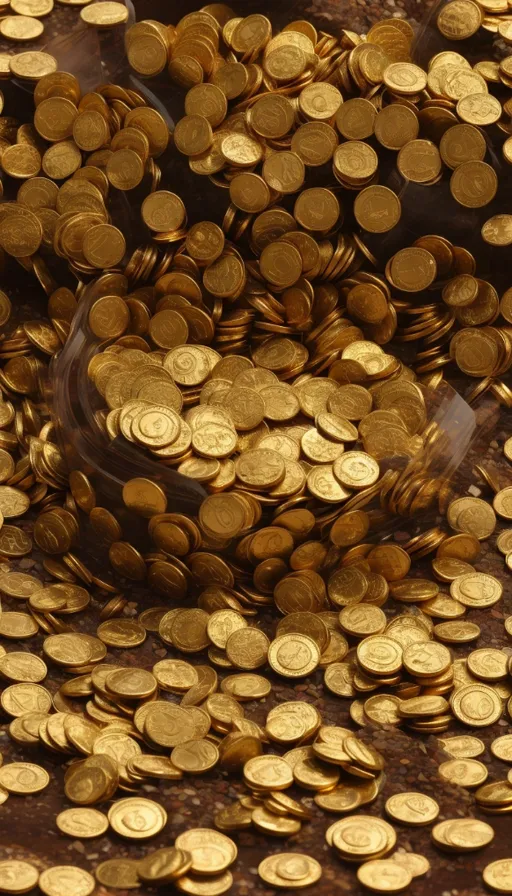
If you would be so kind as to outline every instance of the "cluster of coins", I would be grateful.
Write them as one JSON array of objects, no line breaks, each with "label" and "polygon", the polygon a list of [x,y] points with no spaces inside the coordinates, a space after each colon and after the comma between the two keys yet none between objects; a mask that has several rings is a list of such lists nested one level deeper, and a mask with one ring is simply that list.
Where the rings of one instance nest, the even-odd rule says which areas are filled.
[{"label": "cluster of coins", "polygon": [[[463,616],[497,606],[504,590],[496,577],[477,568],[482,543],[512,517],[512,489],[481,463],[476,470],[492,498],[455,497],[443,473],[448,448],[441,429],[430,423],[430,398],[452,359],[465,374],[481,378],[472,397],[489,389],[505,404],[512,404],[512,391],[500,378],[510,367],[511,290],[499,298],[491,283],[478,279],[470,252],[436,235],[421,237],[379,263],[369,241],[399,225],[402,204],[394,191],[378,184],[380,156],[397,151],[396,169],[404,179],[431,187],[449,170],[452,196],[466,208],[483,206],[493,196],[494,169],[484,161],[482,128],[496,125],[507,134],[507,106],[489,93],[488,84],[508,88],[506,62],[472,68],[452,51],[434,58],[427,74],[410,62],[411,29],[399,19],[377,24],[365,39],[345,30],[339,40],[296,21],[274,37],[265,16],[238,17],[216,3],[172,26],[142,21],[127,33],[128,60],[145,76],[164,71],[189,90],[174,139],[195,173],[208,175],[231,196],[222,227],[206,219],[188,227],[186,206],[177,194],[161,188],[157,160],[170,142],[165,120],[137,92],[110,84],[82,96],[77,81],[44,52],[11,56],[11,74],[36,81],[34,125],[1,118],[2,164],[10,199],[0,206],[1,265],[13,258],[36,277],[48,296],[48,321],[27,321],[9,332],[10,300],[0,293],[0,388],[0,555],[15,561],[31,553],[32,537],[19,519],[36,507],[33,538],[51,582],[17,569],[1,572],[0,588],[11,608],[0,616],[0,634],[8,643],[46,634],[41,653],[0,649],[1,705],[12,741],[68,759],[63,792],[72,805],[55,819],[60,833],[78,839],[112,832],[135,843],[159,834],[168,822],[163,805],[137,792],[158,779],[172,781],[216,770],[240,775],[248,792],[214,814],[215,827],[185,830],[172,845],[137,859],[111,858],[95,868],[96,881],[107,887],[174,884],[182,893],[218,895],[230,889],[237,846],[228,834],[244,829],[281,837],[296,835],[314,812],[286,790],[301,787],[319,809],[343,815],[325,835],[343,861],[358,863],[358,880],[370,890],[398,892],[430,868],[425,856],[395,851],[396,825],[434,824],[440,812],[436,800],[418,791],[393,793],[385,802],[386,819],[348,814],[376,800],[385,785],[383,755],[348,728],[325,724],[318,709],[304,700],[285,700],[254,720],[245,705],[269,697],[276,678],[294,684],[321,669],[329,692],[348,700],[354,725],[399,726],[416,735],[445,734],[454,720],[472,729],[489,728],[512,710],[508,656],[497,648],[483,647],[455,660],[453,650],[478,639],[481,627]],[[195,518],[174,511],[156,477],[130,478],[122,490],[123,508],[101,506],[101,481],[76,470],[69,477],[41,396],[45,365],[65,341],[80,301],[93,354],[87,367],[98,427],[110,439],[201,483],[207,494]],[[440,779],[475,790],[478,806],[492,815],[512,808],[512,782],[488,782],[479,738],[461,735],[440,741],[450,758],[439,765]],[[0,861],[0,891],[38,885],[45,896],[94,891],[93,875],[73,865],[56,866],[40,873],[29,862]],[[257,869],[266,885],[292,889],[317,883],[322,867],[309,855],[282,853],[265,858]],[[475,818],[447,818],[432,829],[433,844],[448,852],[470,851],[490,844],[493,829]],[[35,762],[12,761],[0,767],[0,798],[42,792],[50,783],[50,774]],[[400,542],[375,541],[394,514],[415,514],[434,502],[447,522]],[[139,188],[147,243],[135,249],[111,220],[127,192]],[[116,581],[93,573],[75,551],[85,521],[106,547]],[[174,606],[150,607],[134,618],[116,584],[120,578],[146,583]],[[151,633],[169,654],[148,668],[108,661],[107,650],[136,650]],[[506,245],[507,214],[486,221],[481,236],[492,245]],[[421,343],[413,370],[386,348],[393,339]],[[483,880],[497,888],[512,877],[509,859],[487,866]],[[95,634],[78,631],[70,617],[93,608],[102,601]],[[63,262],[79,282],[75,293],[53,279]],[[511,763],[512,751],[506,734],[491,745],[495,757]],[[512,533],[504,529],[496,544],[512,570]],[[412,561],[430,555],[433,576],[416,578]],[[142,538],[131,543],[127,511],[140,517]],[[64,680],[55,694],[45,686],[49,667]],[[258,614],[276,607],[281,619],[272,629]],[[307,185],[306,178],[327,162],[328,178]],[[448,19],[472,0],[452,0]],[[206,651],[209,664],[187,661]],[[94,806],[109,801],[108,815]]]},{"label": "cluster of coins", "polygon": [[[281,792],[293,784],[316,793],[314,800],[319,807],[331,812],[344,813],[374,801],[382,788],[384,760],[378,752],[355,737],[348,729],[321,725],[321,719],[312,706],[298,702],[281,704],[268,714],[265,731],[270,739],[281,744],[298,744],[301,740],[297,733],[301,728],[305,730],[308,741],[317,732],[315,740],[309,746],[295,746],[281,757],[273,755],[255,755],[243,763],[244,782],[252,791],[251,797],[240,797],[238,802],[220,811],[215,817],[215,825],[223,831],[243,830],[252,827],[271,836],[289,836],[300,832],[302,822],[311,819],[311,813],[302,803]],[[239,737],[238,753],[243,745]]]},{"label": "cluster of coins", "polygon": [[[188,894],[223,894],[231,888],[233,880],[229,867],[236,859],[238,850],[235,843],[228,836],[208,828],[195,828],[178,835],[174,845],[152,851],[139,860],[129,859],[107,859],[97,866],[94,876],[77,866],[69,865],[54,866],[40,873],[31,863],[19,860],[5,860],[0,863],[0,883],[3,892],[24,893],[37,885],[44,896],[55,896],[67,892],[79,893],[83,896],[91,896],[96,887],[96,881],[106,887],[133,889],[145,883],[155,888],[172,883],[177,891]],[[96,809],[68,809],[58,814],[57,821],[61,833],[74,838],[96,837],[104,833],[110,823],[115,831],[124,837],[128,829],[136,837],[133,821],[137,818],[141,823],[139,840],[156,833],[167,820],[159,817],[163,811],[158,804],[148,799],[127,798],[112,805],[108,818]],[[143,822],[151,819],[154,830],[148,834],[149,827],[144,828]],[[282,861],[288,858],[291,872],[293,854],[282,854]],[[305,856],[300,856],[314,868],[319,864]],[[303,877],[312,877],[307,868]]]},{"label": "cluster of coins", "polygon": [[[28,41],[36,41],[43,37],[45,32],[45,19],[51,14],[54,7],[54,0],[11,0],[2,4],[2,17],[0,21],[0,37],[7,41],[18,44]],[[128,18],[128,8],[122,3],[111,0],[101,0],[92,3],[88,0],[75,0],[71,3],[66,0],[56,0],[68,6],[75,7],[83,7],[80,11],[80,18],[85,24],[99,29],[108,28],[125,23]],[[5,77],[5,66],[9,67],[10,54],[0,54],[2,71],[1,76]]]},{"label": "cluster of coins", "polygon": [[[401,507],[426,507],[439,493],[443,480],[424,475],[419,483],[417,472],[393,470],[381,481],[379,462],[404,464],[425,448],[431,461],[439,452],[439,430],[426,431],[427,413],[426,394],[418,382],[396,381],[397,362],[376,344],[359,338],[342,351],[342,357],[332,364],[330,377],[318,379],[304,372],[308,349],[284,337],[269,338],[253,350],[253,360],[234,353],[223,357],[212,346],[195,344],[201,330],[204,339],[206,326],[213,337],[213,326],[205,311],[173,294],[158,297],[160,290],[195,287],[193,279],[176,269],[162,276],[155,285],[156,312],[149,318],[146,336],[133,338],[129,311],[138,301],[133,295],[98,297],[89,311],[89,326],[97,338],[117,335],[117,340],[90,360],[88,375],[108,407],[95,415],[110,439],[121,437],[149,451],[152,457],[204,484],[209,491],[218,492],[232,486],[265,494],[265,503],[277,503],[308,490],[312,496],[326,504],[349,500],[348,507],[364,506],[385,484],[386,504],[393,510],[400,494]],[[166,497],[159,485],[147,483],[127,504],[148,516],[142,505],[148,500],[156,513],[166,510]],[[235,524],[205,523],[211,537],[234,536],[253,523],[242,518]],[[360,369],[363,377],[375,384],[342,383],[346,371]],[[106,277],[96,285],[94,293],[127,285]],[[191,230],[208,234],[216,225],[203,221]],[[235,255],[224,255],[226,265],[236,261]],[[445,484],[443,500],[450,491]],[[285,381],[294,375],[292,385]]]},{"label": "cluster of coins", "polygon": [[[36,107],[33,124],[18,124],[15,119],[7,119],[8,125],[2,132],[3,147],[1,165],[3,172],[20,183],[15,202],[4,202],[0,223],[0,245],[5,252],[29,264],[35,265],[39,250],[52,250],[59,257],[65,259],[78,277],[120,265],[126,254],[126,242],[122,231],[111,224],[107,206],[111,187],[121,191],[132,190],[147,176],[150,189],[156,189],[161,173],[153,158],[166,150],[169,137],[168,130],[161,115],[148,107],[137,93],[112,85],[104,85],[99,91],[82,96],[77,79],[69,73],[53,72],[38,80],[34,94]],[[73,295],[66,302],[58,292],[54,307],[49,309],[50,315],[59,315],[58,333],[66,335],[68,321],[76,304]],[[39,262],[39,278],[51,295],[55,286],[42,258]],[[43,322],[40,342],[48,342],[51,336],[46,336]],[[46,350],[50,353],[56,350],[54,336],[53,341]],[[139,260],[131,258],[132,268],[137,267]]]},{"label": "cluster of coins", "polygon": [[[427,73],[410,61],[411,28],[398,18],[375,25],[365,39],[346,30],[338,40],[316,32],[309,22],[295,21],[273,38],[269,20],[260,14],[216,20],[208,11],[186,15],[173,30],[151,20],[135,24],[127,33],[127,52],[133,68],[147,77],[167,67],[172,78],[187,90],[184,118],[175,126],[174,145],[189,158],[190,169],[229,189],[230,201],[224,228],[239,237],[252,226],[251,246],[259,248],[253,232],[259,217],[266,213],[277,235],[298,226],[316,240],[327,262],[318,278],[336,281],[360,267],[359,252],[375,265],[367,238],[399,227],[402,211],[399,196],[386,186],[377,185],[379,157],[395,154],[397,174],[403,183],[432,185],[449,175],[452,199],[467,209],[479,209],[492,201],[498,192],[498,176],[492,164],[484,161],[488,148],[485,132],[509,135],[508,94],[496,98],[489,90],[508,87],[507,60],[478,62],[473,70],[465,57],[451,50],[435,55]],[[501,377],[511,368],[512,293],[508,290],[500,300],[492,284],[475,276],[476,266],[471,254],[440,236],[429,235],[398,251],[387,263],[384,276],[366,277],[346,305],[350,317],[381,345],[395,333],[402,342],[422,341],[417,354],[417,372],[432,375],[454,361],[465,374],[483,379],[478,394],[490,388],[499,400],[511,407],[512,393]],[[316,186],[315,171],[328,163],[341,186],[356,193],[353,202],[344,194],[363,233],[343,236],[333,254],[322,238],[347,214],[327,176],[326,187]],[[439,28],[446,19],[466,33],[470,22],[481,21],[480,7],[470,0],[456,0],[439,14]],[[505,213],[495,215],[482,225],[482,240],[493,247],[512,243],[512,217]],[[307,308],[304,279],[312,280],[305,258],[292,288]],[[280,319],[274,305],[275,323],[284,326],[302,316],[298,309]],[[293,219],[277,204],[296,193]],[[271,291],[289,288],[262,272]],[[411,303],[412,293],[431,293],[419,307]],[[503,157],[512,156],[508,137],[503,144]],[[500,313],[504,322],[500,328],[490,326]],[[315,185],[303,190],[310,177]],[[448,352],[444,343],[453,335]],[[391,287],[401,298],[391,298]]]}]

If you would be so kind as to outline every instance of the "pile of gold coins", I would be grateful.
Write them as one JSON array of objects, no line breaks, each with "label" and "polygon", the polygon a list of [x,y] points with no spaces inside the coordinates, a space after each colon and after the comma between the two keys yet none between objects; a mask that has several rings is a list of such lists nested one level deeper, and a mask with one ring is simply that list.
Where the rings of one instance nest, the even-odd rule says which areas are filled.
[{"label": "pile of gold coins", "polygon": [[[51,14],[54,8],[54,0],[7,0],[2,5],[2,17],[0,21],[0,38],[15,45],[31,42],[35,42],[45,38],[45,21],[51,18]],[[95,3],[88,0],[56,0],[58,2],[78,9],[81,21],[88,26],[100,29],[105,29],[120,25],[126,22],[128,18],[128,9],[125,4],[114,0],[99,0]],[[0,53],[1,77],[6,77],[5,66],[9,67],[10,53]]]},{"label": "pile of gold coins", "polygon": [[[0,706],[10,741],[31,760],[5,760],[0,768],[0,798],[43,793],[53,780],[36,756],[64,759],[63,804],[54,826],[65,837],[86,841],[110,832],[137,845],[165,831],[169,820],[158,789],[210,773],[233,775],[237,794],[212,812],[211,827],[188,827],[161,849],[98,861],[93,873],[71,864],[43,868],[16,858],[0,860],[0,892],[93,893],[96,882],[110,889],[172,885],[191,896],[217,896],[230,890],[237,872],[237,833],[296,838],[319,811],[340,816],[324,832],[331,856],[357,868],[357,880],[371,892],[399,892],[431,868],[426,856],[398,849],[401,827],[430,826],[433,846],[446,853],[467,853],[487,846],[495,835],[490,823],[474,817],[445,817],[436,798],[386,777],[386,756],[370,742],[376,729],[440,738],[439,781],[474,792],[474,808],[490,817],[512,811],[512,774],[489,781],[482,740],[473,733],[512,718],[511,666],[504,649],[477,645],[484,613],[500,613],[504,587],[482,559],[482,544],[495,537],[507,571],[512,569],[512,437],[500,444],[500,471],[478,456],[478,486],[457,495],[445,463],[452,446],[432,414],[450,368],[475,379],[469,401],[487,392],[511,408],[512,295],[479,278],[470,250],[435,234],[420,237],[380,258],[380,238],[404,224],[399,194],[380,182],[391,158],[395,176],[431,190],[444,179],[459,207],[482,209],[498,195],[498,175],[486,157],[489,138],[503,137],[503,160],[512,161],[508,59],[470,63],[456,50],[437,54],[426,72],[411,61],[412,28],[400,18],[377,23],[364,38],[346,29],[337,38],[296,20],[275,36],[265,15],[239,16],[217,3],[171,25],[142,20],[125,32],[128,62],[144,78],[168,72],[173,83],[186,89],[184,114],[171,137],[164,117],[133,89],[107,83],[83,96],[74,74],[58,71],[54,57],[38,51],[11,56],[4,74],[34,83],[34,122],[0,117],[0,157],[5,199],[0,205],[0,268],[31,274],[48,297],[47,319],[22,320],[8,292],[0,292],[0,589],[6,604],[0,617]],[[76,315],[91,350],[78,400],[93,409],[96,427],[112,451],[134,451],[149,473],[124,481],[117,504],[106,499],[99,471],[68,470],[43,396],[47,364],[65,343]],[[222,223],[188,220],[187,198],[165,187],[165,166],[172,143],[196,175],[208,176],[229,201]],[[323,867],[312,855],[270,849],[257,871],[268,887],[298,889],[318,883]],[[457,41],[484,27],[508,40],[507,11],[454,0],[439,12],[439,31]],[[328,722],[300,690],[310,675],[323,683],[361,732]],[[195,515],[180,513],[164,485],[167,467],[200,484],[205,496]],[[483,223],[480,236],[493,252],[512,244],[512,216],[499,212]],[[91,3],[80,13],[91,25],[109,27],[126,19],[119,3]],[[501,859],[486,866],[482,878],[491,889],[512,893],[512,859]],[[135,610],[128,590],[133,583],[160,596],[162,604]],[[422,531],[387,537],[399,517],[417,518],[431,513]],[[492,756],[512,767],[512,737],[504,732],[491,743]],[[122,222],[129,204],[147,235],[138,247]],[[92,564],[82,545],[92,534],[103,549],[104,569]],[[150,638],[160,657],[137,664],[137,650]],[[300,689],[279,701],[275,683]],[[381,796],[384,816],[366,814]],[[11,0],[18,19],[25,15],[23,0]],[[407,342],[418,350],[407,365]],[[30,642],[43,634],[40,652]]]},{"label": "pile of gold coins", "polygon": [[[398,228],[402,213],[400,197],[390,187],[379,185],[379,154],[396,153],[396,171],[402,183],[433,185],[449,174],[451,194],[456,203],[471,210],[487,206],[498,193],[498,175],[486,157],[486,128],[492,138],[510,134],[507,61],[477,63],[474,70],[463,56],[451,50],[435,55],[427,73],[410,61],[412,29],[398,18],[373,26],[366,39],[344,30],[339,40],[318,35],[310,23],[294,22],[274,38],[266,16],[234,17],[215,25],[208,15],[191,13],[170,30],[152,21],[138,23],[126,32],[127,57],[137,73],[147,76],[159,73],[167,66],[172,80],[187,88],[185,115],[176,126],[174,143],[189,158],[190,170],[229,190],[230,201],[223,228],[236,239],[249,230],[251,248],[261,254],[259,269],[268,290],[279,293],[283,307],[268,308],[266,319],[286,332],[308,332],[309,286],[315,279],[339,282],[346,300],[347,316],[380,346],[394,336],[403,343],[420,341],[415,370],[432,376],[454,360],[462,372],[482,379],[477,395],[488,389],[509,407],[512,403],[510,387],[500,379],[510,368],[511,293],[508,289],[500,300],[492,284],[476,276],[476,263],[468,251],[437,235],[420,237],[388,259],[384,274],[356,275],[362,264],[376,264],[368,237]],[[482,24],[483,14],[473,0],[456,0],[439,14],[439,29],[456,40],[468,37]],[[498,247],[512,244],[512,216],[498,213],[481,224],[483,242]],[[351,191],[341,199],[329,176],[322,186],[307,186],[316,169],[329,163],[339,185]],[[337,247],[325,239],[350,210],[363,232],[339,234]],[[302,253],[302,267],[291,248],[261,245],[262,223],[286,244],[290,242]],[[331,336],[320,358],[326,366],[340,343]],[[269,272],[272,253],[279,252],[281,271]],[[292,216],[279,204],[296,193]],[[503,143],[504,160],[512,155],[508,137]],[[503,91],[501,100],[489,92],[497,83]],[[414,304],[413,294],[431,294]],[[293,232],[302,230],[300,246]],[[503,324],[491,326],[500,313]]]}]

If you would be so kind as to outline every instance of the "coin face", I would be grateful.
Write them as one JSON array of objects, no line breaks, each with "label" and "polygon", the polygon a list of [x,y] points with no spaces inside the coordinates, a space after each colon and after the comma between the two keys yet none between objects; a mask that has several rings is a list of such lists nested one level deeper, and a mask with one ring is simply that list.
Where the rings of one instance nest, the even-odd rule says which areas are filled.
[{"label": "coin face", "polygon": [[455,759],[442,763],[439,767],[439,774],[448,781],[459,784],[461,786],[469,788],[476,787],[484,783],[488,774],[486,766],[482,763],[473,759]]},{"label": "coin face", "polygon": [[108,820],[113,829],[119,834],[130,839],[146,839],[155,835],[165,826],[167,819],[165,811],[159,804],[151,800],[135,798],[127,798],[115,802],[110,809],[108,815]]},{"label": "coin face", "polygon": [[503,859],[492,862],[483,869],[483,877],[485,884],[494,891],[501,893],[506,893],[512,891],[512,864],[508,859]]},{"label": "coin face", "polygon": [[21,762],[14,762],[4,765],[0,770],[0,785],[9,792],[22,795],[36,793],[46,788],[50,781],[50,777],[46,770],[39,766],[33,763]]},{"label": "coin face", "polygon": [[91,874],[84,870],[78,867],[70,865],[62,865],[49,868],[42,872],[39,878],[38,884],[42,892],[47,896],[63,896],[69,886],[82,896],[88,896],[93,892],[95,885],[95,881]]},{"label": "coin face", "polygon": [[475,573],[469,573],[453,581],[450,587],[450,592],[453,597],[466,606],[490,606],[499,601],[502,595],[502,589],[500,584],[494,577],[483,574]]},{"label": "coin face", "polygon": [[407,868],[397,864],[390,859],[382,859],[380,860],[374,860],[363,864],[358,870],[357,875],[360,882],[367,888],[375,892],[398,892],[406,888],[412,880],[412,874]]},{"label": "coin face", "polygon": [[320,654],[318,647],[308,636],[293,634],[279,636],[270,644],[269,653],[269,662],[273,669],[290,678],[301,677],[313,670],[319,662]]},{"label": "coin face", "polygon": [[486,685],[473,685],[469,684],[457,690],[453,695],[451,702],[452,709],[458,718],[474,727],[485,727],[500,718],[502,710],[500,699],[492,688]]},{"label": "coin face", "polygon": [[204,873],[208,867],[208,874],[224,872],[235,860],[237,856],[237,847],[231,839],[224,834],[208,828],[191,829],[176,837],[175,847],[185,850],[191,854],[192,858],[191,870],[199,874]]},{"label": "coin face", "polygon": [[402,823],[417,825],[429,824],[436,819],[439,813],[439,807],[435,800],[421,793],[401,793],[393,796],[388,799],[386,803],[386,811],[391,818]]},{"label": "coin face", "polygon": [[108,828],[108,818],[96,809],[80,807],[65,810],[58,814],[56,822],[59,830],[69,836],[79,838],[90,838],[102,835]]},{"label": "coin face", "polygon": [[27,862],[20,860],[9,859],[0,862],[0,887],[3,892],[23,893],[36,886],[39,878],[39,872],[34,866]]},{"label": "coin face", "polygon": [[354,213],[359,224],[366,230],[373,233],[380,233],[390,231],[398,222],[401,215],[401,206],[399,198],[387,187],[372,185],[358,193],[354,205]]},{"label": "coin face", "polygon": [[481,12],[477,5],[470,0],[456,0],[455,7],[442,11],[437,18],[437,26],[441,33],[453,40],[461,40],[469,37],[477,31],[481,23]]}]

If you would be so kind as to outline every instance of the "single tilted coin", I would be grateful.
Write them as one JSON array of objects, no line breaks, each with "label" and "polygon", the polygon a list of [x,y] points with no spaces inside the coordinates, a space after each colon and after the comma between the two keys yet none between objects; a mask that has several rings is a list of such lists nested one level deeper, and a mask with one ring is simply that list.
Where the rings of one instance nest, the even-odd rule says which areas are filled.
[{"label": "single tilted coin", "polygon": [[78,838],[91,838],[100,836],[106,832],[109,824],[107,816],[96,809],[84,807],[77,807],[64,810],[60,812],[56,819],[56,824],[60,831],[68,836]]},{"label": "single tilted coin", "polygon": [[39,877],[39,873],[38,869],[28,862],[22,860],[12,859],[0,860],[0,892],[5,893],[19,894],[27,892],[37,885]]},{"label": "single tilted coin", "polygon": [[108,811],[108,821],[115,832],[130,839],[146,839],[155,835],[160,832],[167,822],[167,815],[164,809],[157,803],[148,799],[134,797],[116,801]]},{"label": "single tilted coin", "polygon": [[483,763],[473,759],[452,759],[440,764],[438,771],[440,775],[449,782],[464,787],[469,788],[478,787],[486,781],[488,774],[487,768]]},{"label": "single tilted coin", "polygon": [[413,792],[402,793],[396,794],[388,799],[385,805],[386,812],[393,819],[400,822],[412,825],[423,825],[429,824],[435,820],[439,813],[439,806],[435,800],[425,794]]},{"label": "single tilted coin", "polygon": [[413,876],[410,870],[390,859],[376,859],[365,863],[358,868],[357,875],[359,882],[363,884],[366,888],[376,893],[389,892],[394,893],[399,892],[407,888],[411,882]]},{"label": "single tilted coin", "polygon": [[95,890],[95,881],[92,875],[85,870],[73,865],[57,865],[43,871],[39,877],[38,885],[44,896],[64,896],[64,894],[69,892],[78,893],[82,896],[89,896]]},{"label": "single tilted coin", "polygon": [[499,859],[487,865],[482,872],[483,879],[486,885],[495,892],[506,894],[512,893],[512,859]]},{"label": "single tilted coin", "polygon": [[107,28],[124,23],[128,18],[128,11],[124,4],[107,0],[100,0],[100,2],[93,2],[81,11],[81,18],[86,24],[100,28]]}]

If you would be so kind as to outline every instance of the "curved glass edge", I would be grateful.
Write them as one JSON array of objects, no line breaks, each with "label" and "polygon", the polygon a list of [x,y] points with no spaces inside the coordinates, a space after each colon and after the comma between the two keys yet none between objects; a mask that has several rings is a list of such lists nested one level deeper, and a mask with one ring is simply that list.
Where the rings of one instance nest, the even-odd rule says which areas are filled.
[{"label": "curved glass edge", "polygon": [[170,468],[151,460],[121,437],[110,441],[100,426],[90,401],[87,372],[88,363],[102,346],[88,334],[87,316],[92,303],[103,293],[100,282],[110,275],[106,275],[88,285],[81,300],[66,343],[50,364],[48,387],[48,403],[51,409],[59,443],[70,469],[81,469],[102,483],[102,490],[115,500],[119,500],[122,487],[129,480],[138,477],[150,477],[165,489],[171,510],[194,514],[207,494],[200,484]]}]

